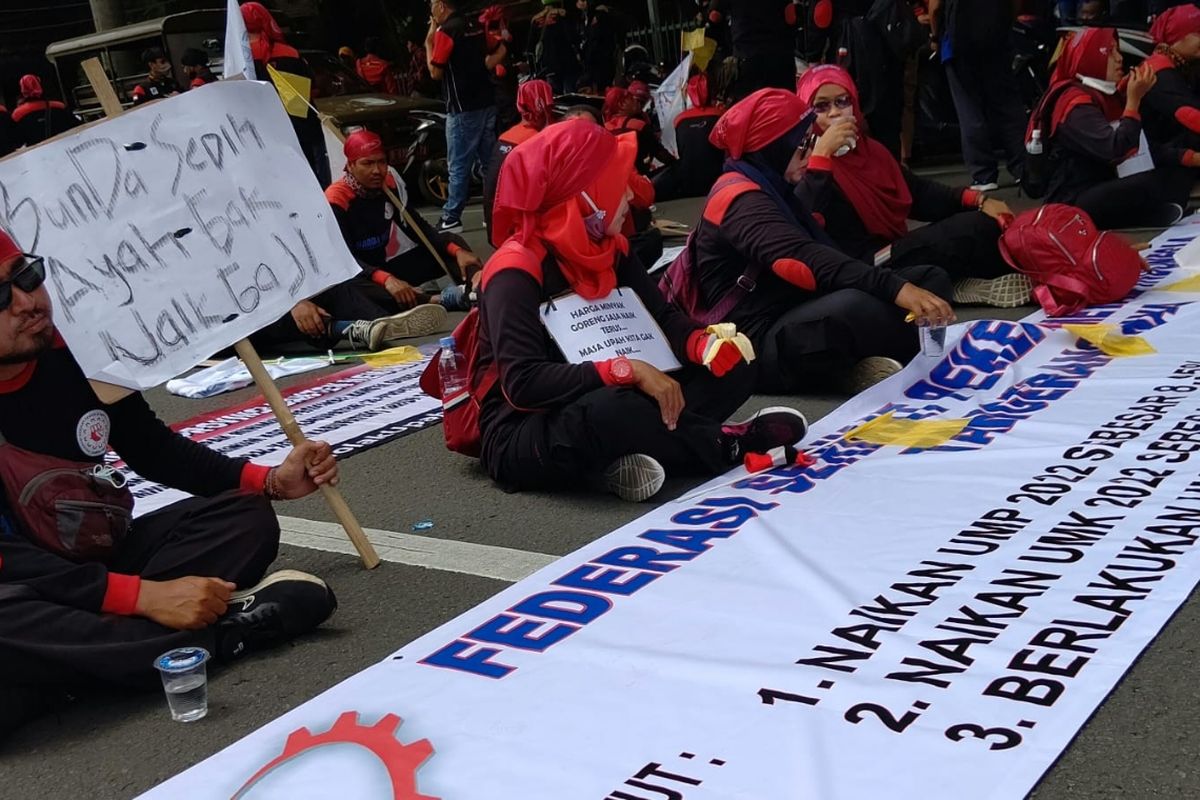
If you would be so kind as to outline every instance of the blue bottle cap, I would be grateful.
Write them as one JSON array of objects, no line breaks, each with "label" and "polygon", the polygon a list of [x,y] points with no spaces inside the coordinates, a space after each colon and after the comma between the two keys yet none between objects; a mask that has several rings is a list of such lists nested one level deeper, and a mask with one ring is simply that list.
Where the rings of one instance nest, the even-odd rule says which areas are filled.
[{"label": "blue bottle cap", "polygon": [[184,647],[174,649],[159,656],[154,662],[154,667],[162,672],[169,673],[187,672],[206,662],[210,656],[206,649],[198,647]]},{"label": "blue bottle cap", "polygon": [[439,347],[453,349],[456,343],[453,336],[448,336],[440,339],[439,343]]}]

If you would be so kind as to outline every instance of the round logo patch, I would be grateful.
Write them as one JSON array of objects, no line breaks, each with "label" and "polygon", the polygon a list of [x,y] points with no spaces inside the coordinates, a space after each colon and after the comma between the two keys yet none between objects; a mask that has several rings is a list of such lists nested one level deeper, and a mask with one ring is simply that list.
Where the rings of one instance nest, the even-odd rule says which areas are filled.
[{"label": "round logo patch", "polygon": [[78,422],[76,434],[79,447],[84,454],[93,457],[102,455],[106,452],[111,428],[111,422],[106,412],[98,408],[85,414]]}]

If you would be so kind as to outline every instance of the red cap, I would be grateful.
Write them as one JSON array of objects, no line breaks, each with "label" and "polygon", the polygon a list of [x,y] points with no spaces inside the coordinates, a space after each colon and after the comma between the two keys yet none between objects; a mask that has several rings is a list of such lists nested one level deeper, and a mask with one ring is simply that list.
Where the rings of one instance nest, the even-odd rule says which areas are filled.
[{"label": "red cap", "polygon": [[348,163],[352,163],[361,159],[377,155],[385,155],[382,139],[377,134],[366,130],[359,130],[349,135],[346,139],[344,145],[344,155]]},{"label": "red cap", "polygon": [[0,263],[5,262],[14,257],[21,255],[22,251],[8,233],[0,228]]}]

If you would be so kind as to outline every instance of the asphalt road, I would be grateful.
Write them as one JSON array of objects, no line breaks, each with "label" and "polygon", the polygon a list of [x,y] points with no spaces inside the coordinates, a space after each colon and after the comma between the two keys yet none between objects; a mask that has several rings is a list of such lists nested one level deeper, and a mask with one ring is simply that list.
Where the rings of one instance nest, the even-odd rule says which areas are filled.
[{"label": "asphalt road", "polygon": [[[277,566],[307,570],[324,576],[338,592],[340,611],[320,632],[284,648],[224,669],[210,683],[210,715],[200,723],[185,725],[170,722],[161,694],[107,696],[83,699],[29,726],[0,750],[0,799],[129,798],[195,763],[499,591],[507,584],[491,579],[389,563],[365,573],[352,557],[285,545]],[[365,526],[407,533],[415,521],[431,518],[436,526],[421,535],[520,549],[559,557],[650,510],[600,495],[505,494],[495,489],[474,462],[446,451],[436,427],[354,456],[343,464],[343,491]],[[1145,798],[1200,798],[1200,692],[1196,666],[1200,648],[1200,606],[1193,597],[1147,651],[1034,792],[1036,800],[1127,800]],[[151,402],[166,420],[174,422],[251,398],[252,390],[205,401],[182,400],[159,391],[150,393]],[[753,397],[750,407],[789,402],[816,420],[846,399],[838,396],[807,396],[798,398]],[[281,514],[315,520],[334,519],[319,498],[279,506]],[[690,223],[698,216],[699,200],[663,204],[661,216]],[[962,317],[1023,316],[1029,309],[1001,312],[962,309]],[[480,243],[478,208],[467,213],[468,239]],[[674,480],[659,500],[678,496],[692,484]]]}]

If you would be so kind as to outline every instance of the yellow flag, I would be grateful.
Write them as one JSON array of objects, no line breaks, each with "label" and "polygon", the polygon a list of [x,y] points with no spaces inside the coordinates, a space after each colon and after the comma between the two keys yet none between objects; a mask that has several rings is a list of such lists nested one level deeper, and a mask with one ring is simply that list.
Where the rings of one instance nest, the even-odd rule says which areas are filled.
[{"label": "yellow flag", "polygon": [[1102,352],[1113,357],[1131,357],[1151,354],[1158,352],[1141,336],[1127,336],[1119,333],[1115,326],[1106,324],[1067,324],[1062,327],[1070,333],[1096,346]]},{"label": "yellow flag", "polygon": [[694,30],[681,32],[681,51],[693,53],[693,64],[702,71],[706,69],[716,51],[717,43],[712,39],[704,37],[704,28],[699,28]]},{"label": "yellow flag", "polygon": [[399,346],[376,352],[359,354],[355,355],[372,369],[379,369],[396,365],[420,361],[422,356],[418,349],[412,346]]},{"label": "yellow flag", "polygon": [[891,411],[856,428],[845,435],[845,439],[862,441],[873,444],[920,448],[930,448],[942,445],[949,441],[966,427],[969,419],[897,419]]},{"label": "yellow flag", "polygon": [[288,114],[293,117],[304,118],[308,116],[309,106],[309,98],[311,94],[311,80],[306,77],[279,71],[268,63],[267,70]]},{"label": "yellow flag", "polygon": [[1188,278],[1160,287],[1163,291],[1180,292],[1200,292],[1200,274],[1196,274]]}]

